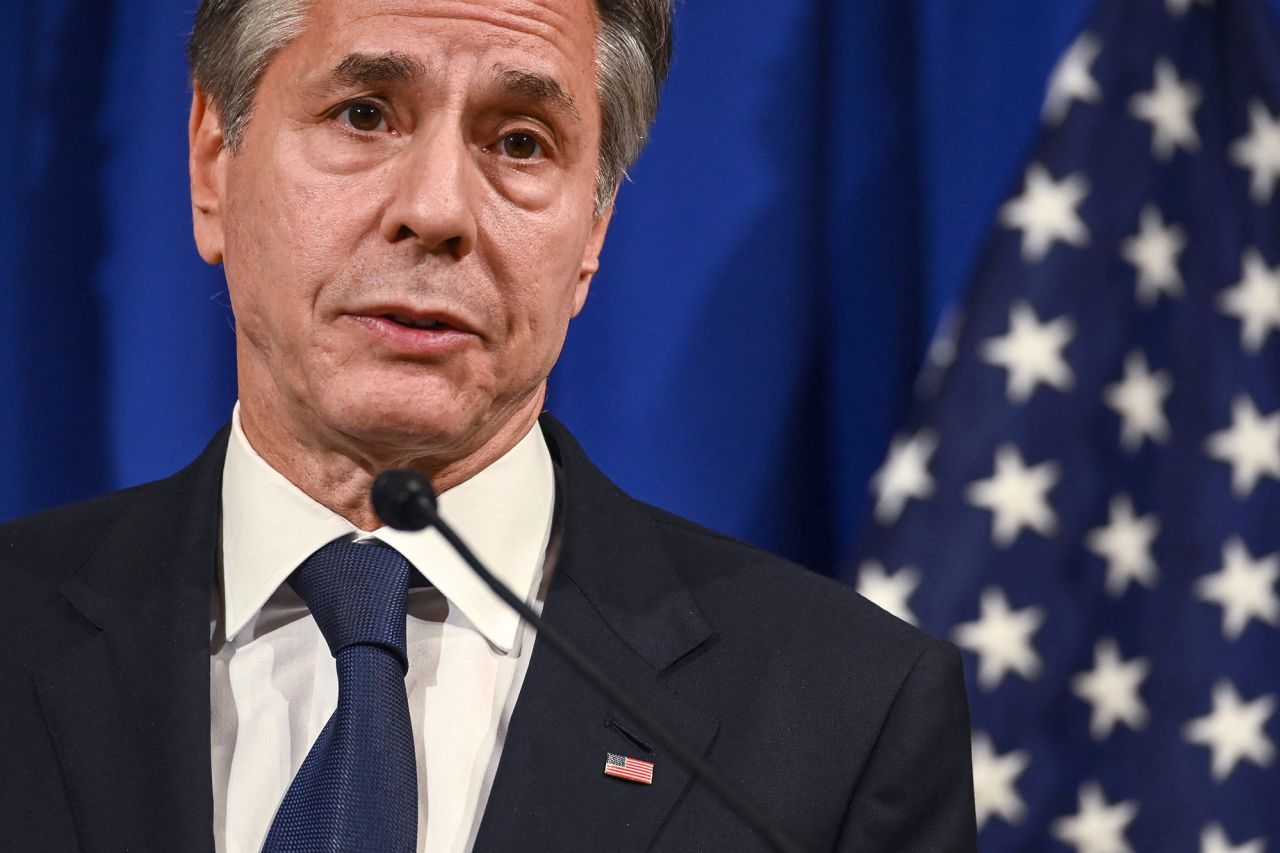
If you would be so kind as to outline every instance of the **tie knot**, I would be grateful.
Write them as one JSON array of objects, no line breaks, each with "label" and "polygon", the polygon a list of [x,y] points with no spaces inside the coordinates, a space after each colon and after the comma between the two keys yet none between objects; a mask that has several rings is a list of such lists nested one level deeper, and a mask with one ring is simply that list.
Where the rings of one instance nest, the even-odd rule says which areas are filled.
[{"label": "tie knot", "polygon": [[360,543],[342,539],[331,542],[316,551],[289,577],[289,583],[308,606],[335,658],[345,649],[354,646],[379,646],[396,655],[403,671],[407,672],[407,656],[405,651],[406,601],[411,565],[399,552],[380,543]]}]

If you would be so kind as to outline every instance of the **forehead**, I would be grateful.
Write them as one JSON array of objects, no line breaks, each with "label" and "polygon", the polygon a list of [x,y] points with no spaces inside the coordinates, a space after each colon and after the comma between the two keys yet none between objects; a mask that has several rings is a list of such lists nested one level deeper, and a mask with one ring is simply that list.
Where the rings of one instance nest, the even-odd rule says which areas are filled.
[{"label": "forehead", "polygon": [[311,0],[305,32],[299,42],[308,42],[306,52],[316,61],[353,52],[378,53],[392,50],[419,56],[428,65],[432,66],[486,54],[495,59],[504,54],[540,65],[551,66],[571,84],[594,81],[596,17],[594,0]]}]

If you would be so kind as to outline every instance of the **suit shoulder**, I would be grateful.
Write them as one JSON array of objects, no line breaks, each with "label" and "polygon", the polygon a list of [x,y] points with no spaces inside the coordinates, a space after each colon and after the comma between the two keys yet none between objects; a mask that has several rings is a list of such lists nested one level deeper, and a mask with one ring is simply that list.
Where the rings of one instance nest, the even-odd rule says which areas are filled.
[{"label": "suit shoulder", "polygon": [[[965,706],[962,664],[957,649],[877,607],[848,586],[752,546],[659,511],[649,511],[658,535],[713,633],[699,656],[691,655],[669,675],[671,685],[696,704],[713,707],[727,730],[757,725],[760,719],[771,720],[766,729],[823,733],[819,739],[789,745],[788,761],[829,769],[823,778],[835,779],[865,766],[890,718],[900,714],[907,722],[945,712],[948,719],[962,719]],[[745,717],[739,708],[752,709]]]},{"label": "suit shoulder", "polygon": [[642,505],[662,531],[668,551],[703,606],[716,607],[722,599],[731,599],[744,618],[752,612],[758,629],[776,636],[789,636],[800,642],[820,644],[832,650],[876,648],[879,654],[898,658],[908,669],[936,640],[914,626],[885,611],[843,583],[764,550],[655,507]]},{"label": "suit shoulder", "polygon": [[131,514],[160,484],[152,483],[102,495],[82,501],[32,514],[0,525],[0,571],[14,581],[14,574],[23,575],[33,582],[40,581],[54,585],[64,576],[79,567],[94,551],[102,540],[120,519]]},{"label": "suit shoulder", "polygon": [[60,579],[83,564],[112,533],[124,525],[144,535],[151,533],[162,535],[179,522],[196,496],[212,499],[216,509],[229,426],[224,426],[213,438],[199,456],[183,469],[168,477],[37,513],[0,525],[0,574],[15,580],[15,573],[56,586]]}]

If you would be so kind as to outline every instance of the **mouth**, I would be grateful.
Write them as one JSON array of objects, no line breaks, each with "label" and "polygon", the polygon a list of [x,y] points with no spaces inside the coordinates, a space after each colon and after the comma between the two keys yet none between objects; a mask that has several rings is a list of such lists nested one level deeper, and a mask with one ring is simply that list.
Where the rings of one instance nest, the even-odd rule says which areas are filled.
[{"label": "mouth", "polygon": [[471,325],[461,318],[447,312],[410,310],[402,306],[385,306],[356,311],[346,316],[392,351],[416,357],[434,357],[469,348],[477,343],[480,335]]},{"label": "mouth", "polygon": [[381,305],[371,305],[349,312],[354,318],[386,324],[409,330],[442,332],[455,331],[470,334],[478,334],[476,327],[458,314],[447,309],[430,307],[416,308],[403,304],[385,303]]},{"label": "mouth", "polygon": [[442,330],[456,328],[448,323],[436,317],[417,317],[409,315],[392,313],[374,315],[374,316],[411,329],[426,330]]}]

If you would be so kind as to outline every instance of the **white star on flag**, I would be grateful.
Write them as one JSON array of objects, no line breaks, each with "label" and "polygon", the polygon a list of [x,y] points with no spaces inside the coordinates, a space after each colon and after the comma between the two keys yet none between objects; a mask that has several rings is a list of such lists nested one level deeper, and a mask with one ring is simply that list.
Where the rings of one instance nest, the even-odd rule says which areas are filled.
[{"label": "white star on flag", "polygon": [[1237,319],[1242,323],[1241,336],[1242,346],[1251,353],[1256,353],[1261,349],[1271,331],[1280,327],[1280,265],[1273,269],[1268,268],[1262,255],[1255,247],[1249,247],[1242,256],[1242,279],[1231,288],[1221,291],[1217,303],[1220,313]]},{"label": "white star on flag", "polygon": [[1172,390],[1173,382],[1169,371],[1151,372],[1144,354],[1138,349],[1126,355],[1123,380],[1106,387],[1103,394],[1104,402],[1121,417],[1120,445],[1129,452],[1139,451],[1145,438],[1155,443],[1166,443],[1170,435],[1170,426],[1163,409],[1164,401]]},{"label": "white star on flag", "polygon": [[1207,7],[1212,5],[1213,0],[1167,0],[1166,6],[1172,15],[1179,16],[1184,15],[1192,5],[1199,3]]},{"label": "white star on flag", "polygon": [[1249,105],[1250,132],[1233,143],[1230,149],[1230,156],[1233,163],[1250,172],[1250,194],[1253,201],[1259,204],[1267,204],[1271,200],[1276,182],[1280,175],[1280,117],[1273,116],[1261,100],[1253,99]]},{"label": "white star on flag", "polygon": [[1139,232],[1122,242],[1122,257],[1137,269],[1136,297],[1139,304],[1148,307],[1154,305],[1161,294],[1178,298],[1183,293],[1183,281],[1177,264],[1180,253],[1187,247],[1186,232],[1179,226],[1165,224],[1160,209],[1153,204],[1147,204],[1140,213]]},{"label": "white star on flag", "polygon": [[1260,478],[1265,475],[1280,480],[1280,410],[1263,417],[1248,394],[1240,394],[1233,400],[1231,425],[1227,429],[1211,434],[1206,440],[1206,452],[1213,459],[1229,464],[1232,470],[1232,491],[1241,499],[1247,498],[1252,492]]},{"label": "white star on flag", "polygon": [[1223,564],[1220,571],[1201,576],[1194,584],[1195,596],[1203,601],[1216,604],[1223,609],[1222,628],[1224,638],[1234,641],[1240,637],[1252,618],[1273,627],[1280,627],[1280,602],[1274,585],[1280,574],[1280,551],[1255,560],[1239,536],[1234,536],[1223,544]]},{"label": "white star on flag", "polygon": [[1189,721],[1183,729],[1184,738],[1190,743],[1208,747],[1211,752],[1211,774],[1214,781],[1221,782],[1230,776],[1239,762],[1246,759],[1260,767],[1266,768],[1274,760],[1275,747],[1264,731],[1265,724],[1275,711],[1276,699],[1275,694],[1261,696],[1251,702],[1244,702],[1233,683],[1224,679],[1214,684],[1212,696],[1213,709],[1208,715]]},{"label": "white star on flag", "polygon": [[1137,815],[1139,808],[1137,801],[1129,800],[1113,805],[1109,804],[1101,787],[1097,782],[1088,782],[1080,786],[1078,794],[1079,809],[1076,814],[1056,819],[1052,825],[1053,836],[1063,843],[1075,847],[1077,853],[1133,853],[1125,835],[1128,826]]},{"label": "white star on flag", "polygon": [[1004,444],[995,451],[993,476],[988,479],[975,481],[966,489],[966,498],[972,505],[993,512],[993,541],[1002,548],[1011,545],[1025,526],[1046,537],[1053,535],[1057,528],[1057,517],[1048,501],[1048,493],[1060,479],[1060,467],[1050,460],[1034,466],[1027,466],[1014,444]]},{"label": "white star on flag", "polygon": [[1202,98],[1199,88],[1192,82],[1180,80],[1175,65],[1163,57],[1156,61],[1154,69],[1154,89],[1136,94],[1130,99],[1130,112],[1134,117],[1152,123],[1152,152],[1159,160],[1169,160],[1179,148],[1195,152],[1199,147],[1199,139],[1192,115]]},{"label": "white star on flag", "polygon": [[1012,403],[1021,404],[1026,402],[1041,383],[1060,391],[1068,391],[1074,385],[1074,375],[1063,355],[1063,350],[1075,335],[1075,327],[1069,316],[1064,315],[1042,324],[1029,303],[1019,302],[1011,306],[1007,334],[982,341],[978,354],[986,362],[1007,370],[1006,394]]},{"label": "white star on flag", "polygon": [[1044,622],[1044,614],[1041,608],[1033,606],[1017,611],[1010,609],[1005,593],[999,587],[987,587],[982,593],[980,599],[980,615],[978,620],[957,625],[954,631],[955,642],[961,647],[977,654],[979,659],[978,681],[983,690],[991,691],[997,688],[1007,673],[1013,672],[1028,680],[1036,679],[1041,669],[1041,660],[1032,643],[1032,636]]},{"label": "white star on flag", "polygon": [[862,563],[859,569],[857,588],[858,593],[886,611],[911,624],[918,624],[916,617],[909,607],[909,599],[921,581],[920,572],[911,566],[902,567],[896,574],[889,575],[881,563],[869,560]]},{"label": "white star on flag", "polygon": [[1083,247],[1089,243],[1089,230],[1079,216],[1076,207],[1089,193],[1088,180],[1078,172],[1056,183],[1046,168],[1038,162],[1027,169],[1023,194],[1006,202],[999,210],[999,221],[1003,226],[1022,230],[1022,258],[1033,262],[1043,259],[1056,240],[1077,247]]},{"label": "white star on flag", "polygon": [[1086,538],[1087,549],[1107,561],[1105,589],[1113,597],[1120,597],[1133,581],[1147,588],[1154,588],[1158,575],[1158,567],[1151,553],[1152,545],[1160,529],[1159,521],[1155,513],[1140,518],[1136,517],[1130,497],[1122,494],[1112,498],[1109,509],[1109,521],[1107,525],[1089,532]]},{"label": "white star on flag", "polygon": [[1017,778],[1030,764],[1030,754],[1024,750],[1015,750],[999,756],[990,738],[985,732],[974,732],[972,738],[972,762],[977,826],[980,831],[993,815],[1012,825],[1020,822],[1025,815],[1026,807],[1016,787]]},{"label": "white star on flag", "polygon": [[1102,92],[1090,69],[1101,52],[1101,44],[1093,33],[1082,33],[1060,58],[1052,71],[1042,110],[1042,118],[1046,123],[1059,124],[1065,118],[1074,102],[1095,103],[1101,100]]},{"label": "white star on flag", "polygon": [[871,485],[877,496],[874,511],[875,519],[884,525],[897,521],[910,499],[926,500],[934,494],[935,483],[928,471],[929,462],[938,446],[938,438],[932,430],[922,429],[911,437],[899,436],[894,438],[885,461],[872,478]]},{"label": "white star on flag", "polygon": [[1264,853],[1266,843],[1265,838],[1259,837],[1238,846],[1233,845],[1221,824],[1215,822],[1205,825],[1200,835],[1200,853]]},{"label": "white star on flag", "polygon": [[1145,658],[1137,658],[1126,661],[1120,657],[1117,644],[1111,639],[1102,639],[1095,645],[1094,669],[1075,675],[1071,682],[1073,693],[1091,705],[1090,733],[1094,740],[1100,741],[1109,736],[1117,723],[1123,723],[1135,731],[1144,728],[1149,718],[1149,712],[1139,695],[1139,688],[1150,671],[1150,661]]}]

